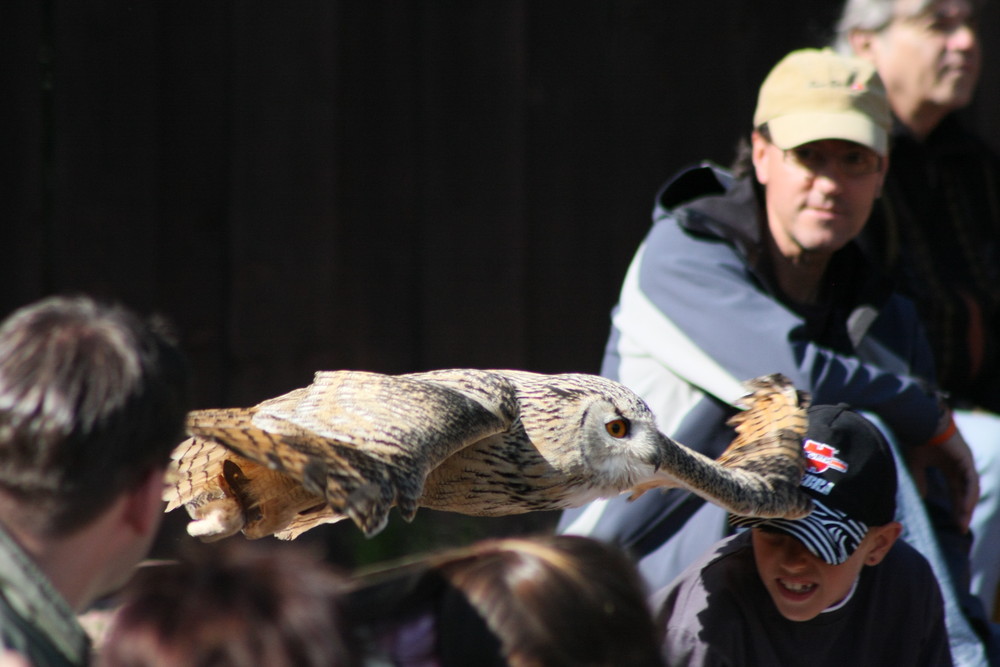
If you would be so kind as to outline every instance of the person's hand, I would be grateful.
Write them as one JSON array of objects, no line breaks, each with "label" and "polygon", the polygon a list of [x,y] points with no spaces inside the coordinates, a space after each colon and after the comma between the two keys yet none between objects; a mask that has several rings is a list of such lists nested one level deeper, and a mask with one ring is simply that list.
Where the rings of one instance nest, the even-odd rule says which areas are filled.
[{"label": "person's hand", "polygon": [[960,431],[953,427],[949,413],[946,425],[941,434],[945,435],[950,428],[952,432],[942,441],[936,443],[934,438],[929,443],[910,449],[907,458],[908,467],[921,495],[926,495],[926,468],[933,467],[939,469],[944,475],[949,488],[952,506],[956,521],[964,531],[968,531],[973,510],[979,498],[979,479],[972,454]]}]

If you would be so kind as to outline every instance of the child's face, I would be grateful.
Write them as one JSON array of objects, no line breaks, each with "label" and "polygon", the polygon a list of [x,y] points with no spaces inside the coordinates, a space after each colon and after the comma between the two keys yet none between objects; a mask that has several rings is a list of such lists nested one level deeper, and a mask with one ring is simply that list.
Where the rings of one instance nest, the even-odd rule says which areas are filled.
[{"label": "child's face", "polygon": [[846,598],[864,565],[874,565],[881,561],[901,531],[900,523],[892,523],[870,529],[859,546],[847,561],[839,565],[831,565],[814,555],[797,539],[787,534],[759,527],[752,528],[752,542],[758,574],[779,611],[786,618],[793,621],[807,621]]}]

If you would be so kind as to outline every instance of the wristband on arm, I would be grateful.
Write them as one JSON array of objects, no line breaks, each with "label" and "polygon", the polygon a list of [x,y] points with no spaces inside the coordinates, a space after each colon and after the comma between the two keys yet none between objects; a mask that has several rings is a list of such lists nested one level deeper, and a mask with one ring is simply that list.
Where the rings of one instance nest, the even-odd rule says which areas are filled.
[{"label": "wristband on arm", "polygon": [[953,416],[949,410],[947,427],[946,425],[945,429],[927,441],[926,445],[931,446],[938,446],[942,444],[952,437],[957,432],[957,427]]}]

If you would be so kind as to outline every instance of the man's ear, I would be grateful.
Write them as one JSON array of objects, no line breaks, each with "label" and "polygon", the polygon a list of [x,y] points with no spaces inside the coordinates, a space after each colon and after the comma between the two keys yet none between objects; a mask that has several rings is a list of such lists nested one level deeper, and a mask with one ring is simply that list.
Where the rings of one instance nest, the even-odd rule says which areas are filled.
[{"label": "man's ear", "polygon": [[163,492],[165,469],[155,469],[147,472],[139,482],[126,492],[126,502],[123,510],[125,522],[139,534],[146,534],[157,530],[164,510]]},{"label": "man's ear", "polygon": [[761,185],[767,185],[768,175],[767,163],[769,158],[767,150],[768,142],[758,131],[754,130],[751,135],[751,157],[757,180]]},{"label": "man's ear", "polygon": [[901,534],[902,530],[902,525],[898,522],[891,522],[882,526],[878,526],[870,528],[871,534],[872,544],[865,557],[864,565],[876,565],[882,561]]}]

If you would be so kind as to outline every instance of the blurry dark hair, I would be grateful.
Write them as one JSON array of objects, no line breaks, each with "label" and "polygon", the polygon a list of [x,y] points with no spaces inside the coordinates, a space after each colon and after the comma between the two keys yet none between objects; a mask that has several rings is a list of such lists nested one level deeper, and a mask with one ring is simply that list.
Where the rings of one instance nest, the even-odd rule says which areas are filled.
[{"label": "blurry dark hair", "polygon": [[350,617],[361,624],[370,622],[385,628],[387,619],[404,619],[411,623],[429,614],[433,616],[434,649],[442,667],[462,665],[563,666],[662,665],[657,632],[645,600],[644,588],[632,562],[619,550],[598,541],[579,536],[559,535],[486,540],[468,547],[432,555],[421,562],[379,575],[349,596]]},{"label": "blurry dark hair", "polygon": [[754,177],[752,158],[752,147],[748,137],[740,137],[736,145],[735,152],[735,156],[730,166],[730,170],[735,178]]},{"label": "blurry dark hair", "polygon": [[[730,170],[735,179],[749,178],[757,201],[760,206],[764,206],[764,189],[757,179],[752,158],[752,145],[750,135],[739,137],[735,149],[735,156],[730,166]],[[763,123],[754,130],[766,141],[771,142],[771,137],[767,123]]]},{"label": "blurry dark hair", "polygon": [[214,548],[188,548],[178,563],[144,567],[125,591],[122,604],[113,619],[102,646],[98,649],[98,664],[107,667],[149,667],[171,665],[190,667],[349,667],[363,664],[356,656],[354,643],[345,627],[339,603],[344,579],[327,565],[302,550],[263,548],[257,543],[231,541]]},{"label": "blurry dark hair", "polygon": [[18,504],[18,511],[35,530],[61,534],[92,520],[119,494],[142,481],[150,471],[166,467],[171,449],[180,441],[189,400],[189,377],[187,365],[164,319],[144,319],[120,305],[102,303],[83,297],[51,297],[16,311],[0,325],[0,493]]}]

